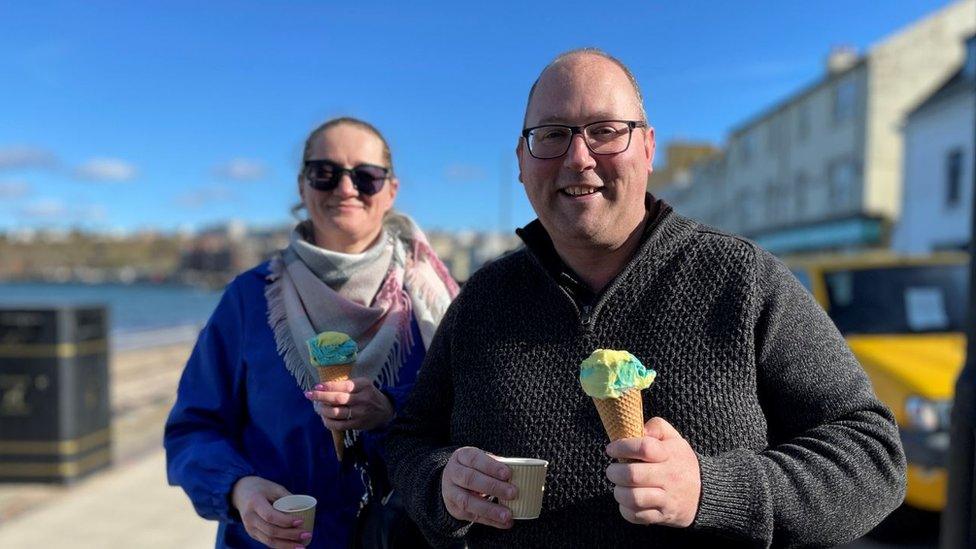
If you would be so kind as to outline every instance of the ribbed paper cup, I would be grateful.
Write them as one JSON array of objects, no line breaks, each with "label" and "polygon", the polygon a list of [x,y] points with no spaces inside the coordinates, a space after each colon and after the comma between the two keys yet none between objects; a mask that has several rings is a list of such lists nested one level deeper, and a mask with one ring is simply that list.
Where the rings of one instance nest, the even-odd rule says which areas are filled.
[{"label": "ribbed paper cup", "polygon": [[512,470],[512,477],[509,482],[515,485],[518,489],[518,497],[514,500],[499,500],[499,503],[510,509],[514,519],[533,519],[538,518],[541,512],[548,461],[532,458],[518,458],[491,456],[496,460],[505,464]]},{"label": "ribbed paper cup", "polygon": [[[314,497],[306,495],[289,495],[278,499],[273,504],[274,509],[292,516],[303,519],[302,530],[312,532],[314,527],[315,513],[315,509],[317,501]],[[303,545],[308,545],[311,540],[307,540]]]}]

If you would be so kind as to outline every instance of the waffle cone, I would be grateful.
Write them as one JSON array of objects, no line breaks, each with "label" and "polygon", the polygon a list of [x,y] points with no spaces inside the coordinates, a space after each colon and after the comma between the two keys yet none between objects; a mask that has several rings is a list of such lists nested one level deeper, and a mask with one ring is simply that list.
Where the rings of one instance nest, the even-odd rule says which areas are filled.
[{"label": "waffle cone", "polygon": [[[331,382],[349,380],[354,363],[347,364],[339,365],[321,366],[317,367],[320,382]],[[342,461],[344,452],[344,443],[345,431],[341,430],[331,430],[332,437],[337,457],[340,462]]]},{"label": "waffle cone", "polygon": [[630,389],[618,398],[599,399],[594,397],[593,400],[605,429],[611,441],[627,438],[633,438],[642,437],[644,421],[641,394],[640,390]]}]

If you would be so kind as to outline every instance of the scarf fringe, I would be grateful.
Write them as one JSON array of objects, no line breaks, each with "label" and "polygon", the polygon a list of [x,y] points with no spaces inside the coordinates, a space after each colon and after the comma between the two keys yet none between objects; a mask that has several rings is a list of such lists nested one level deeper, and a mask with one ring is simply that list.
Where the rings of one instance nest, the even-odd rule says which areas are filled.
[{"label": "scarf fringe", "polygon": [[277,352],[282,356],[286,367],[296,380],[303,391],[309,391],[317,382],[317,378],[306,368],[304,361],[291,336],[285,308],[281,279],[284,266],[281,256],[276,256],[271,261],[269,266],[271,273],[266,279],[270,282],[265,289],[265,296],[268,307],[268,322],[273,331]]}]

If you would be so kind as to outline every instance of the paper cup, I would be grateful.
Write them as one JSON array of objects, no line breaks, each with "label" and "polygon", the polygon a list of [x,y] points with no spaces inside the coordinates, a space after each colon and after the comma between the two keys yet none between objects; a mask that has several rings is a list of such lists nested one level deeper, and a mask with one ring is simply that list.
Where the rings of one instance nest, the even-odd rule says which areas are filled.
[{"label": "paper cup", "polygon": [[518,490],[518,497],[514,500],[499,500],[499,503],[510,509],[514,519],[533,519],[538,518],[541,512],[548,461],[531,458],[518,458],[491,456],[496,460],[509,466],[512,472],[512,477],[509,482],[517,486]]},{"label": "paper cup", "polygon": [[[306,495],[289,495],[278,499],[273,504],[273,508],[281,512],[303,519],[302,529],[311,533],[313,531],[315,516],[315,509],[317,502],[314,497]],[[306,546],[311,540],[304,543]]]}]

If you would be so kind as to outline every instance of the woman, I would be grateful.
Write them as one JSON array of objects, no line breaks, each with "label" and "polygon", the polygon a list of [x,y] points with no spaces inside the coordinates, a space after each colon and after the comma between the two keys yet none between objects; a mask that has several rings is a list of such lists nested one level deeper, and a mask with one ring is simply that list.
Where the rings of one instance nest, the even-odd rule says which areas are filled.
[{"label": "woman", "polygon": [[[413,221],[391,210],[398,188],[387,142],[373,126],[353,118],[332,119],[312,132],[305,144],[297,190],[309,218],[294,229],[289,246],[269,262],[238,276],[227,288],[188,361],[165,432],[169,482],[184,488],[201,517],[219,520],[217,547],[296,547],[311,542],[314,547],[347,547],[366,491],[362,464],[384,475],[379,449],[384,430],[408,394],[436,326],[458,289]],[[306,341],[324,330],[348,333],[360,347],[352,380],[322,384],[310,363]],[[314,532],[271,507],[274,500],[289,493],[305,493],[318,499]],[[347,431],[345,460],[339,461],[328,429]]]}]

